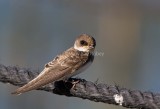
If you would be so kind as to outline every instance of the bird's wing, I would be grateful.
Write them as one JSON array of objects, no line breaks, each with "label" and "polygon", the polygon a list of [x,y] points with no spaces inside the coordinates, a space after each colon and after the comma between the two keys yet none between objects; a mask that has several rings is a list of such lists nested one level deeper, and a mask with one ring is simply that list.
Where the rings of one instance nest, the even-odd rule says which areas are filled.
[{"label": "bird's wing", "polygon": [[[58,56],[52,61],[45,65],[45,67],[43,71],[35,78],[25,85],[19,88],[14,92],[11,94],[20,94],[28,91],[33,90],[45,85],[54,81],[55,81],[65,78],[79,68],[87,61],[87,55],[85,59],[85,57],[78,56],[76,56],[80,54],[77,54],[73,51],[75,50],[70,49],[69,50]],[[69,54],[70,53],[72,54]]]}]

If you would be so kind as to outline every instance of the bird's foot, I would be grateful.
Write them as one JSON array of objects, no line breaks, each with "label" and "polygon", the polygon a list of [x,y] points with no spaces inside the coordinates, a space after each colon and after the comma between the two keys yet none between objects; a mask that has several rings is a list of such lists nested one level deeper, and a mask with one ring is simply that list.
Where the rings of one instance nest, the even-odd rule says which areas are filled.
[{"label": "bird's foot", "polygon": [[76,85],[76,84],[80,82],[80,80],[75,80],[71,82],[72,84],[72,88],[70,89],[73,89]]}]

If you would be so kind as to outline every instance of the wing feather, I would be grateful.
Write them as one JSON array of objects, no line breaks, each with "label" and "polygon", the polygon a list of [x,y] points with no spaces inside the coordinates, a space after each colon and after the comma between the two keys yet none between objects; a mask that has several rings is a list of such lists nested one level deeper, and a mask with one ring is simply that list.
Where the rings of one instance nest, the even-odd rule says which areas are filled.
[{"label": "wing feather", "polygon": [[[40,73],[42,74],[40,74],[34,79],[30,81],[30,82],[23,86],[19,88],[14,92],[11,94],[20,94],[28,91],[33,90],[45,85],[50,83],[56,80],[58,80],[64,77],[64,76],[66,72],[70,72],[71,70],[71,68],[67,67],[69,68],[62,68],[64,69],[60,71],[57,69],[56,68],[54,72],[53,69],[50,69],[46,68]],[[54,73],[57,71],[59,73]]]},{"label": "wing feather", "polygon": [[70,77],[70,75],[74,75],[71,73],[73,73],[82,66],[83,66],[85,62],[86,62],[88,58],[88,54],[83,55],[78,53],[75,53],[75,50],[72,48],[70,48],[70,49],[63,53],[64,54],[59,55],[52,61],[45,65],[45,67],[43,71],[35,78],[25,85],[19,88],[14,92],[11,94],[19,94],[32,90],[36,89],[49,83],[66,78]]}]

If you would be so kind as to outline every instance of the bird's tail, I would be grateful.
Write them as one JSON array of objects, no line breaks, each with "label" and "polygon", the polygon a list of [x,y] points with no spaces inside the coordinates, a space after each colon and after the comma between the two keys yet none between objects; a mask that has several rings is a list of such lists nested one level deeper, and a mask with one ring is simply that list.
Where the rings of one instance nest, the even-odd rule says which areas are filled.
[{"label": "bird's tail", "polygon": [[37,89],[40,87],[45,85],[51,82],[51,80],[47,80],[48,76],[47,78],[47,75],[44,75],[45,71],[42,71],[41,74],[40,74],[35,78],[25,85],[19,88],[10,94],[20,95],[22,93]]}]

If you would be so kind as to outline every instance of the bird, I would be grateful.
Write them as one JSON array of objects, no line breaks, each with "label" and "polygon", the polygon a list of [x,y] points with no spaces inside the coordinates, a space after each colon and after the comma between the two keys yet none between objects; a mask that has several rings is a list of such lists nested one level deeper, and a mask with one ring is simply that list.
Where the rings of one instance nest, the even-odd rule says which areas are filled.
[{"label": "bird", "polygon": [[50,83],[61,80],[66,80],[73,76],[74,76],[82,72],[90,66],[94,59],[94,55],[93,53],[96,45],[96,41],[95,40],[92,36],[85,34],[80,34],[76,39],[73,47],[71,47],[59,55],[56,56],[53,60],[46,64],[45,64],[44,68],[40,74],[32,80],[28,82],[28,83],[11,93],[13,94],[20,95],[20,94],[33,90],[35,90]]}]

